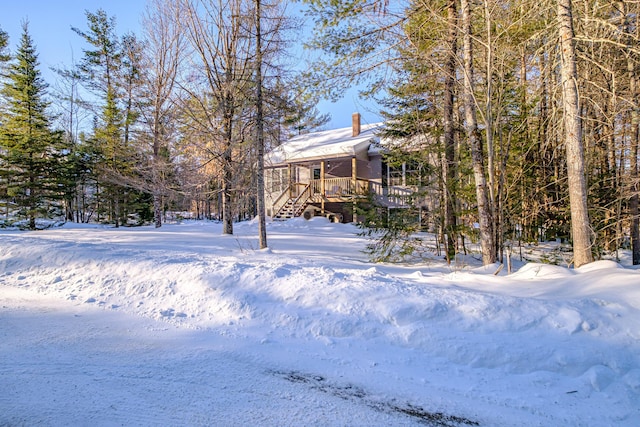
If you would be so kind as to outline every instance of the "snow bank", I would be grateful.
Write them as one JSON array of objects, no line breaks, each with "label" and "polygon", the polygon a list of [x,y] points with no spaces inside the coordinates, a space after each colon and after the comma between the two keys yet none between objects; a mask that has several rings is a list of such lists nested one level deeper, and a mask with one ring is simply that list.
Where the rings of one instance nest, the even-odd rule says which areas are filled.
[{"label": "snow bank", "polygon": [[[599,261],[576,270],[541,264],[527,264],[511,275],[493,276],[494,269],[451,269],[443,264],[424,266],[400,266],[368,263],[362,251],[366,243],[353,225],[335,224],[319,218],[310,221],[298,220],[269,224],[270,251],[257,251],[256,224],[237,224],[235,236],[221,236],[219,225],[198,223],[166,226],[162,228],[121,229],[74,227],[31,233],[0,231],[0,285],[156,320],[197,331],[211,331],[261,344],[258,350],[304,369],[305,361],[286,354],[285,349],[295,348],[306,357],[344,366],[335,370],[356,380],[393,391],[430,399],[446,395],[445,405],[473,405],[476,417],[496,425],[495,410],[507,419],[506,423],[584,425],[640,425],[640,271],[622,268],[611,261]],[[375,380],[376,374],[396,379],[382,385]]]}]

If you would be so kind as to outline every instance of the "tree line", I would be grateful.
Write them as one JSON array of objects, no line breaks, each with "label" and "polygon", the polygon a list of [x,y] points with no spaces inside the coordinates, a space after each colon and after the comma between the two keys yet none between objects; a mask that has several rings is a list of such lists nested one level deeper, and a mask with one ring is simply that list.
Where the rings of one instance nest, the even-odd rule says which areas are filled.
[{"label": "tree line", "polygon": [[85,43],[80,61],[55,71],[57,79],[51,87],[43,80],[35,44],[30,35],[28,23],[23,23],[23,34],[15,54],[8,53],[8,35],[0,30],[2,94],[0,101],[0,201],[4,201],[3,224],[19,219],[26,228],[37,229],[37,219],[64,216],[66,220],[81,222],[97,221],[118,226],[151,222],[160,228],[168,212],[196,211],[196,216],[223,220],[225,233],[233,233],[233,221],[258,215],[257,189],[261,166],[258,161],[265,149],[295,134],[319,127],[328,121],[328,116],[319,114],[315,95],[297,83],[287,56],[297,30],[295,20],[288,16],[284,3],[258,0],[150,0],[143,17],[141,34],[118,34],[115,18],[102,10],[86,11],[86,23],[71,26],[71,31]]},{"label": "tree line", "polygon": [[388,161],[410,158],[432,170],[433,184],[430,191],[440,196],[439,210],[433,214],[450,260],[459,250],[465,236],[478,236],[485,264],[503,260],[506,249],[515,241],[534,242],[555,237],[573,243],[573,262],[577,267],[621,248],[632,248],[633,264],[640,264],[640,245],[638,201],[638,153],[639,127],[638,68],[640,60],[638,17],[640,3],[633,0],[541,0],[410,0],[398,3],[381,0],[353,0],[337,3],[330,0],[307,0],[312,14],[317,17],[312,46],[326,53],[306,77],[308,82],[318,85],[330,97],[351,84],[366,85],[366,94],[377,98],[383,104],[388,125],[387,135],[408,141],[388,154]]},{"label": "tree line", "polygon": [[233,233],[233,221],[258,213],[261,151],[295,133],[304,132],[328,121],[313,107],[320,96],[337,98],[346,89],[357,85],[383,105],[388,137],[407,142],[388,152],[386,163],[411,161],[429,173],[428,197],[440,199],[431,217],[449,260],[464,248],[464,238],[479,238],[484,264],[501,261],[513,241],[526,242],[555,238],[571,241],[576,267],[622,248],[632,248],[634,265],[640,263],[638,196],[638,145],[640,125],[637,71],[640,57],[638,19],[640,3],[633,0],[481,0],[408,0],[396,3],[385,0],[304,0],[315,26],[306,46],[324,52],[303,77],[294,76],[286,66],[287,30],[291,22],[282,11],[283,2],[192,0],[152,0],[145,15],[142,35],[117,33],[115,18],[101,10],[86,13],[87,23],[72,29],[87,44],[80,62],[57,72],[55,114],[50,112],[46,86],[39,73],[35,48],[26,27],[16,55],[7,54],[7,33],[0,32],[2,82],[0,124],[0,200],[5,200],[5,222],[16,211],[33,229],[36,217],[60,211],[70,220],[108,222],[117,225],[152,219],[159,227],[167,211],[195,210],[198,215],[223,219],[225,233]]}]

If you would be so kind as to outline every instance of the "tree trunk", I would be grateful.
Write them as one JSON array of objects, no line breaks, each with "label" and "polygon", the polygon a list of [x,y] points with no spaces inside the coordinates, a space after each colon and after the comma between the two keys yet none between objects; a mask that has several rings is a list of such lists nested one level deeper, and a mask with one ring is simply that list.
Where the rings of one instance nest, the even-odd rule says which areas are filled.
[{"label": "tree trunk", "polygon": [[[232,127],[232,114],[228,114],[225,120],[225,143],[226,147],[224,151],[222,160],[223,164],[222,195],[222,208],[223,234],[233,234],[233,224],[231,204],[231,187],[233,178],[232,155],[232,142],[233,138]],[[230,108],[227,104],[226,108]]]},{"label": "tree trunk", "polygon": [[154,219],[155,228],[160,228],[162,225],[162,195],[160,181],[160,177],[162,173],[159,169],[161,164],[160,153],[160,138],[161,138],[159,114],[159,107],[157,103],[153,116],[154,121],[152,135],[153,133],[153,153],[151,165],[151,175],[153,190],[153,197]]},{"label": "tree trunk", "polygon": [[478,207],[478,215],[480,230],[480,241],[484,265],[496,263],[496,246],[494,240],[492,213],[487,193],[487,185],[485,175],[484,157],[482,139],[477,124],[476,108],[473,92],[473,58],[471,12],[471,6],[468,0],[461,0],[463,41],[464,71],[464,104],[466,129],[470,144],[476,188],[476,195]]},{"label": "tree trunk", "polygon": [[224,234],[233,234],[233,223],[235,212],[235,200],[241,185],[243,155],[246,151],[241,124],[250,101],[247,97],[252,87],[255,59],[252,38],[248,34],[246,24],[250,24],[245,9],[247,4],[239,1],[212,0],[195,2],[187,0],[175,1],[180,7],[180,21],[186,37],[199,58],[199,67],[194,67],[195,75],[201,78],[205,86],[193,85],[185,85],[191,99],[197,101],[193,104],[188,100],[185,104],[185,110],[191,113],[191,124],[196,135],[203,135],[206,142],[203,146],[204,152],[209,153],[220,167],[216,171],[222,172],[216,178],[221,181],[220,201]]},{"label": "tree trunk", "polygon": [[492,107],[493,91],[493,54],[492,21],[489,0],[483,2],[484,4],[484,15],[486,30],[486,56],[485,60],[486,66],[486,98],[484,111],[485,119],[485,130],[487,150],[488,196],[493,212],[497,214],[491,218],[494,221],[491,227],[494,233],[492,240],[496,246],[496,252],[502,237],[497,235],[500,228],[500,223],[499,223],[501,208],[498,204],[497,198],[495,193],[496,189],[495,180],[495,166],[494,129],[494,120]]},{"label": "tree trunk", "polygon": [[[631,226],[630,230],[632,247],[632,265],[640,265],[640,230],[639,187],[638,161],[640,132],[639,128],[640,124],[639,115],[637,106],[634,106],[632,112],[632,135],[630,159],[631,179],[631,193],[630,204]],[[632,80],[634,82],[635,76]],[[634,86],[638,83],[634,83]]]},{"label": "tree trunk", "polygon": [[261,12],[261,0],[255,0],[256,10],[256,110],[256,121],[257,159],[257,175],[256,179],[257,187],[257,199],[259,242],[259,249],[267,248],[266,218],[265,211],[264,176],[264,134],[263,111],[262,86],[262,55]]},{"label": "tree trunk", "polygon": [[572,5],[571,0],[558,0],[557,9],[561,55],[561,70],[564,117],[564,137],[566,149],[569,199],[571,210],[571,225],[575,268],[593,261],[591,250],[591,229],[588,215],[586,182],[584,172],[584,149],[582,140],[578,98],[577,75],[572,16]]},{"label": "tree trunk", "polygon": [[[29,230],[36,230],[36,210],[37,206],[35,202],[37,199],[35,196],[35,177],[31,171],[29,174],[29,186],[27,190],[28,192],[28,202],[27,202],[29,222]],[[30,157],[33,163],[33,153],[30,153]]]},{"label": "tree trunk", "polygon": [[[634,18],[638,16],[630,10],[625,9],[623,4],[621,4],[620,10],[625,10],[626,27],[627,37],[627,72],[629,80],[629,84],[630,98],[632,102],[630,115],[631,127],[630,138],[631,136],[629,158],[630,178],[630,187],[629,214],[631,218],[630,227],[630,233],[632,249],[632,265],[640,265],[640,217],[639,188],[638,160],[640,141],[640,118],[639,105],[638,82],[636,75],[636,62],[632,50],[634,43],[634,36],[631,32],[633,29]],[[638,31],[637,24],[634,30]]]},{"label": "tree trunk", "polygon": [[444,149],[445,153],[444,170],[444,180],[445,226],[447,238],[447,261],[450,262],[455,257],[456,249],[455,241],[456,229],[456,215],[454,205],[454,189],[456,172],[455,157],[455,137],[454,114],[454,92],[456,79],[457,21],[456,0],[448,0],[447,8],[448,34],[446,43],[448,48],[446,55],[445,72],[444,107],[443,117],[444,121]]},{"label": "tree trunk", "polygon": [[160,228],[162,225],[162,198],[160,194],[156,193],[153,195],[154,217],[155,228]]}]

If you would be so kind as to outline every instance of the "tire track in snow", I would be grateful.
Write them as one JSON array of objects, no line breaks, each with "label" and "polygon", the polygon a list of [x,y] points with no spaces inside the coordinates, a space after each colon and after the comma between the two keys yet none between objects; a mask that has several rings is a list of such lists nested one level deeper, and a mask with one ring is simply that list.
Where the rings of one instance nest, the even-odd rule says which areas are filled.
[{"label": "tire track in snow", "polygon": [[[0,336],[6,338],[0,350],[0,425],[82,425],[103,426],[128,425],[151,426],[157,425],[224,426],[349,425],[416,425],[402,415],[385,413],[335,396],[308,391],[303,394],[296,384],[285,382],[269,374],[264,360],[252,360],[243,349],[247,342],[225,339],[212,333],[180,330],[155,321],[37,296],[27,291],[15,289],[0,295]],[[7,298],[7,293],[20,298]]]}]

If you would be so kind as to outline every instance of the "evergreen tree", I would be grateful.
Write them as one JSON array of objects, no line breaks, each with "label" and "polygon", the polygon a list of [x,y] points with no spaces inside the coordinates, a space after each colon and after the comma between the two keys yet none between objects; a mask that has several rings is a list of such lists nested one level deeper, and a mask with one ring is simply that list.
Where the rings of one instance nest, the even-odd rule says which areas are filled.
[{"label": "evergreen tree", "polygon": [[84,51],[84,56],[79,65],[78,72],[84,84],[98,97],[100,104],[95,110],[97,119],[93,137],[90,142],[97,145],[91,149],[96,155],[97,164],[95,169],[97,184],[101,190],[102,199],[99,204],[107,214],[107,219],[117,227],[126,221],[129,213],[133,213],[137,209],[136,202],[142,196],[132,189],[132,174],[135,169],[135,151],[130,145],[131,129],[137,117],[134,107],[134,102],[136,95],[136,85],[140,84],[139,76],[140,46],[135,37],[129,35],[120,40],[116,34],[116,23],[114,17],[110,17],[100,8],[96,13],[86,12],[88,31],[71,28],[91,46]]},{"label": "evergreen tree", "polygon": [[122,77],[122,82],[123,102],[124,106],[123,110],[124,126],[124,145],[127,146],[131,139],[132,127],[138,119],[139,114],[134,105],[140,94],[138,93],[141,86],[141,82],[143,47],[142,43],[138,40],[134,34],[126,34],[122,39],[121,46],[122,50],[121,54],[122,62],[121,60],[120,74]]},{"label": "evergreen tree", "polygon": [[0,175],[9,196],[14,198],[19,208],[19,216],[28,219],[28,229],[36,229],[36,218],[52,213],[53,201],[61,196],[59,186],[59,168],[62,155],[62,134],[50,130],[50,118],[47,113],[48,104],[45,100],[47,86],[40,74],[37,54],[25,22],[21,41],[14,62],[9,65],[7,79],[2,89],[7,104],[5,117],[0,130],[0,158],[3,164]]},{"label": "evergreen tree", "polygon": [[312,93],[305,88],[293,89],[286,96],[287,100],[283,98],[280,111],[283,113],[282,124],[286,133],[283,137],[288,138],[317,130],[329,122],[331,118],[330,114],[321,114],[317,108],[318,99],[317,95]]},{"label": "evergreen tree", "polygon": [[[6,76],[5,70],[6,65],[11,58],[10,54],[8,52],[8,46],[9,38],[7,33],[0,28],[0,82],[1,84]],[[2,94],[0,94],[0,126],[3,122],[3,114],[4,106]]]},{"label": "evergreen tree", "polygon": [[10,55],[6,52],[8,45],[9,37],[8,39],[8,34],[5,32],[0,28],[0,70],[2,70],[3,63],[9,61],[10,57]]},{"label": "evergreen tree", "polygon": [[[419,257],[424,242],[413,235],[419,228],[437,233],[440,244],[445,242],[444,180],[442,176],[442,167],[444,148],[441,136],[443,132],[441,96],[443,92],[442,81],[436,67],[419,60],[413,51],[406,51],[402,54],[404,59],[396,83],[388,87],[388,97],[382,101],[387,126],[382,136],[396,141],[392,146],[388,147],[384,157],[385,168],[402,170],[403,165],[415,165],[420,172],[414,195],[405,202],[416,208],[390,212],[383,207],[384,216],[372,225],[370,220],[366,223],[376,231],[369,236],[377,236],[378,240],[368,246],[368,252],[373,260],[398,260],[408,256]],[[426,205],[422,212],[418,212],[418,205]]]},{"label": "evergreen tree", "polygon": [[116,23],[114,17],[108,17],[104,10],[100,9],[96,13],[86,12],[89,30],[85,32],[72,26],[72,30],[82,37],[91,47],[84,51],[84,57],[79,65],[79,72],[83,76],[85,84],[96,93],[105,98],[108,92],[114,90],[116,83],[116,78],[121,59],[120,44],[115,31]]}]

